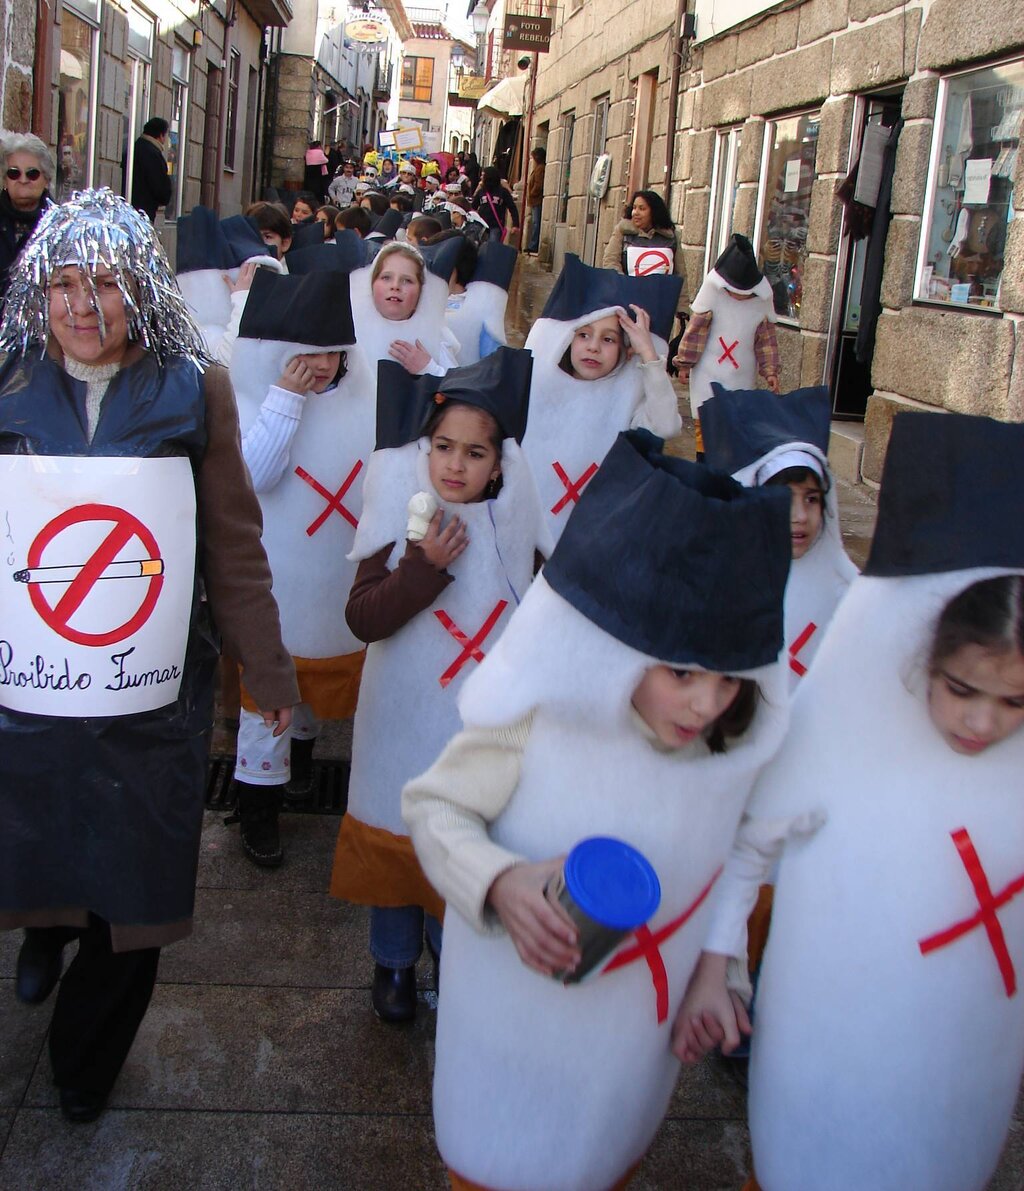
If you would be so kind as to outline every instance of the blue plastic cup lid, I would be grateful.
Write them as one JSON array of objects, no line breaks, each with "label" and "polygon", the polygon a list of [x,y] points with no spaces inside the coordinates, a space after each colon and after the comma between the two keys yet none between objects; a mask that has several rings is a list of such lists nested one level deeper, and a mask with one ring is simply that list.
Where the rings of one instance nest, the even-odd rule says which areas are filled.
[{"label": "blue plastic cup lid", "polygon": [[642,853],[623,841],[607,837],[592,837],[579,842],[567,856],[564,868],[565,886],[577,906],[592,919],[611,929],[626,931],[635,929],[648,921],[658,909],[661,896],[660,884],[656,872]]}]

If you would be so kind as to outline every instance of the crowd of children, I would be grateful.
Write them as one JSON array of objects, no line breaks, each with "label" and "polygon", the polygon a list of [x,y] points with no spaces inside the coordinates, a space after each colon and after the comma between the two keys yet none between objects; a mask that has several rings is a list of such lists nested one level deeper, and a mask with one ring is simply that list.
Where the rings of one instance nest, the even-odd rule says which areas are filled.
[{"label": "crowd of children", "polygon": [[[279,809],[310,794],[314,748],[324,720],[354,719],[349,795],[329,882],[334,897],[368,906],[372,1009],[391,1026],[417,1015],[415,967],[426,941],[440,984],[433,1102],[437,1140],[454,1188],[514,1191],[599,1191],[626,1186],[660,1126],[680,1069],[716,1046],[730,1052],[752,1028],[748,915],[775,885],[772,927],[758,975],[750,1080],[754,1178],[767,1191],[981,1190],[999,1159],[1024,1066],[1015,963],[1024,962],[1021,854],[1024,699],[1024,534],[1017,483],[1024,428],[959,415],[901,414],[894,422],[869,564],[860,576],[842,548],[825,389],[780,393],[772,312],[750,244],[737,235],[698,291],[675,363],[689,378],[702,434],[696,463],[665,451],[682,426],[666,346],[683,280],[591,268],[570,255],[522,350],[504,345],[504,307],[516,257],[499,235],[478,246],[465,229],[457,170],[443,206],[423,183],[420,215],[371,200],[402,191],[415,166],[378,160],[371,194],[345,161],[327,191],[343,212],[328,219],[312,194],[223,221],[200,208],[179,222],[178,280],[208,354],[230,365],[243,456],[263,517],[263,544],[301,703],[273,722],[242,683],[235,784],[242,849],[257,866],[281,865]],[[659,893],[642,924],[623,927],[595,963],[588,934],[611,879],[573,886],[570,857],[590,837],[614,839],[641,853]]]}]

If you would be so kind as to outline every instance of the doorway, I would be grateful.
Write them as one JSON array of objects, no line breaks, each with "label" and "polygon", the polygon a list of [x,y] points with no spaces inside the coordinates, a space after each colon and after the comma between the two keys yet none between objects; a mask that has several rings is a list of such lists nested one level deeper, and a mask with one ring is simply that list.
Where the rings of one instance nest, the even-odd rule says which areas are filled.
[{"label": "doorway", "polygon": [[[599,234],[602,203],[602,196],[593,194],[588,184],[583,252],[582,257],[584,263],[592,266],[596,265],[596,256],[602,241]],[[605,95],[595,101],[589,163],[591,174],[598,159],[605,151],[607,136],[610,96]]]}]

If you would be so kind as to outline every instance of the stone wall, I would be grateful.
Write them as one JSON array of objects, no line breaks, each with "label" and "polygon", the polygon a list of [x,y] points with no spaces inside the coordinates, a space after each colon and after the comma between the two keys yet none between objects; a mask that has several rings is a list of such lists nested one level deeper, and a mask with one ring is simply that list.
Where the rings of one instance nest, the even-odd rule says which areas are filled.
[{"label": "stone wall", "polygon": [[29,0],[6,0],[3,12],[4,20],[3,37],[0,43],[0,108],[3,128],[24,132],[32,128],[33,71],[36,29],[36,5]]}]

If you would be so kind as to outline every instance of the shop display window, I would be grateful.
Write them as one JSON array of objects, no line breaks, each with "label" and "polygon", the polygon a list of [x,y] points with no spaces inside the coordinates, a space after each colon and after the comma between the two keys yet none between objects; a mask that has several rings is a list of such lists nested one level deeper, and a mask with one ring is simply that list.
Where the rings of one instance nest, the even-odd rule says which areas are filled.
[{"label": "shop display window", "polygon": [[816,111],[770,121],[766,130],[758,222],[755,234],[758,260],[772,288],[776,313],[780,318],[798,320],[801,304],[812,191],[816,175],[816,159],[820,114]]},{"label": "shop display window", "polygon": [[1024,60],[1015,61],[959,74],[941,80],[935,124],[931,166],[915,296],[920,300],[976,308],[998,309],[1008,221],[1013,218],[1012,194],[1024,108]]},{"label": "shop display window", "polygon": [[91,178],[90,154],[96,29],[69,9],[65,7],[61,25],[59,84],[57,95],[57,135],[56,174],[52,196],[58,203],[66,200],[73,192],[89,185]]},{"label": "shop display window", "polygon": [[712,205],[705,259],[705,274],[709,271],[727,245],[732,233],[737,186],[736,181],[738,155],[742,140],[742,125],[719,130],[716,140],[712,182]]}]

